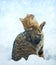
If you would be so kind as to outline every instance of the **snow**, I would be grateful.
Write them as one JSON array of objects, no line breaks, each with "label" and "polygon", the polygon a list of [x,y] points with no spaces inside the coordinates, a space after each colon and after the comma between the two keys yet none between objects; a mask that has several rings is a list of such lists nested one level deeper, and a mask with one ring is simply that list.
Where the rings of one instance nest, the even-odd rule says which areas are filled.
[{"label": "snow", "polygon": [[[44,0],[46,1],[42,0],[38,1],[39,0],[34,1],[36,0],[0,0],[0,65],[42,65],[40,64],[45,65],[56,65],[56,14],[55,16],[56,12],[56,1],[54,0]],[[14,61],[11,59],[11,55],[13,44],[13,42],[16,36],[20,33],[24,31],[23,27],[20,21],[19,20],[20,17],[24,17],[26,14],[30,13],[31,13],[35,15],[35,17],[39,22],[40,24],[44,19],[46,22],[46,24],[43,30],[45,35],[44,40],[45,44],[44,42],[44,51],[45,59],[39,57],[35,55],[30,55],[27,61],[23,58],[20,58],[22,59],[18,61]]]}]

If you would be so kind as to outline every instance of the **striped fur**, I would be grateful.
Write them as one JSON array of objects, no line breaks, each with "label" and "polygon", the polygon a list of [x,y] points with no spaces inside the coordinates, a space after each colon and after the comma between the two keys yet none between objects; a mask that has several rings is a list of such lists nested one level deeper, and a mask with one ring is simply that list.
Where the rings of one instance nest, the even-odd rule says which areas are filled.
[{"label": "striped fur", "polygon": [[[45,22],[44,22],[39,25],[38,22],[36,25],[36,22],[33,24],[35,25],[30,26],[32,25],[30,24],[31,25],[26,24],[24,21],[23,25],[25,29],[26,30],[18,35],[17,36],[14,41],[12,52],[12,59],[16,61],[22,58],[22,57],[26,59],[27,60],[29,55],[34,54],[41,57],[44,57],[43,51],[44,39],[44,35],[42,31],[43,27],[45,24]],[[32,15],[31,14],[27,15],[29,19],[30,17],[32,20],[31,19],[30,23],[32,23],[34,22],[31,22],[36,20],[33,20],[33,17],[32,19],[30,15]],[[30,21],[27,21],[25,22],[29,22]],[[26,16],[25,20],[27,18]],[[27,28],[27,25],[29,25],[28,26]],[[22,20],[21,19],[21,21],[22,21]],[[25,25],[26,25],[26,26],[25,26]]]}]

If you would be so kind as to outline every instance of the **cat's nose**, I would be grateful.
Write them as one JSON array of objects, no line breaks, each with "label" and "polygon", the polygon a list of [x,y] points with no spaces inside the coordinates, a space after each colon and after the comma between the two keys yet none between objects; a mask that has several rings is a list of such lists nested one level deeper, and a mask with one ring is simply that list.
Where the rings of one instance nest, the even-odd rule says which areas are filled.
[{"label": "cat's nose", "polygon": [[36,36],[34,40],[34,43],[37,44],[41,41],[41,35],[37,36]]}]

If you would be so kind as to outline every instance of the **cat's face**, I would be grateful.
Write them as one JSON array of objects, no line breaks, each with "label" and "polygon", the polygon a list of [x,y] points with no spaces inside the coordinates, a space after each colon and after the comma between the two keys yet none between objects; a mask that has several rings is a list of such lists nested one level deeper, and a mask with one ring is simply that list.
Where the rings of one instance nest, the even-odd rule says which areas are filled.
[{"label": "cat's face", "polygon": [[23,18],[19,18],[23,25],[24,29],[28,29],[32,24],[33,23],[34,15],[30,14],[27,14],[29,15],[25,15],[27,16]]},{"label": "cat's face", "polygon": [[27,30],[27,33],[30,37],[31,41],[33,44],[37,44],[42,40],[44,36],[42,31],[43,27],[45,24],[45,22],[43,22],[38,26],[36,27],[38,28],[32,27],[31,29]]}]

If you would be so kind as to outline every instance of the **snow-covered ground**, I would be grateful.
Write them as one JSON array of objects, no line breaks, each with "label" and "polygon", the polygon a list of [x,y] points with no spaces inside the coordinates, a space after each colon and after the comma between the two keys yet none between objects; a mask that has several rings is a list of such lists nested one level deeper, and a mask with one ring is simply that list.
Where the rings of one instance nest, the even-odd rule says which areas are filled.
[{"label": "snow-covered ground", "polygon": [[[0,65],[56,65],[56,0],[35,0],[37,1],[33,0],[0,0]],[[44,19],[46,22],[46,24],[43,30],[45,35],[44,40],[45,44],[44,42],[44,51],[45,59],[39,57],[35,55],[30,55],[27,61],[23,58],[19,61],[13,61],[11,58],[11,54],[12,50],[13,42],[16,36],[20,33],[24,31],[23,27],[20,21],[19,20],[20,17],[24,17],[27,13],[28,14],[31,13],[35,15],[35,17],[39,22],[40,24]]]}]

